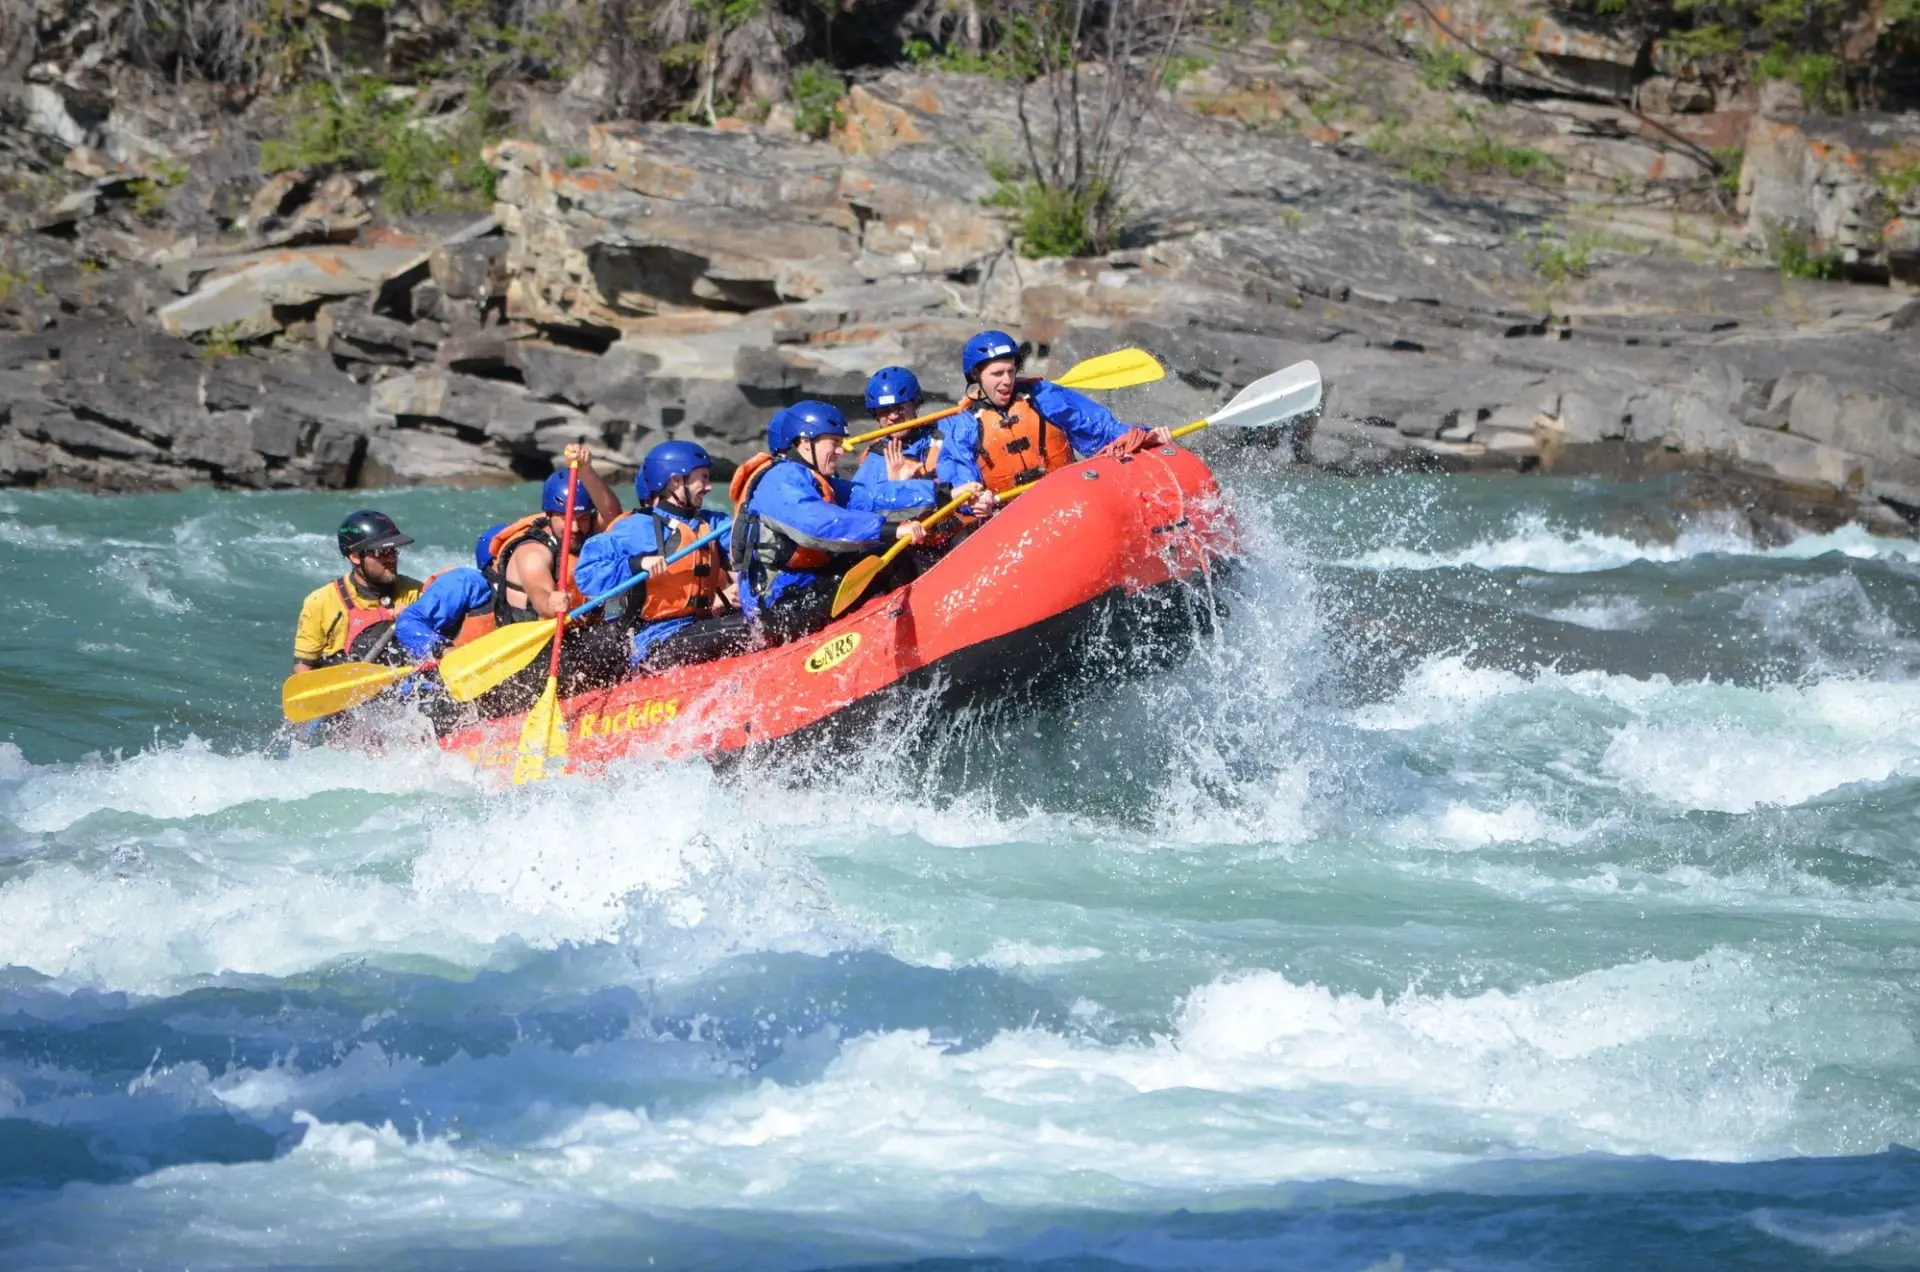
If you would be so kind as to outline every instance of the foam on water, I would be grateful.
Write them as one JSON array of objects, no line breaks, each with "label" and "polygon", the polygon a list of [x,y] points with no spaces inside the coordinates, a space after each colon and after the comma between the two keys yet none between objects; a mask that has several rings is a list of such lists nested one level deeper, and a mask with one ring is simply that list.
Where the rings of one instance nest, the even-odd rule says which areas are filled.
[{"label": "foam on water", "polygon": [[1490,570],[1524,569],[1550,573],[1585,573],[1615,569],[1639,562],[1670,564],[1704,556],[1757,556],[1788,561],[1805,561],[1836,553],[1851,559],[1920,562],[1920,544],[1872,535],[1859,525],[1848,525],[1830,533],[1802,535],[1783,545],[1762,548],[1742,531],[1730,525],[1703,524],[1687,527],[1670,542],[1648,542],[1598,531],[1558,525],[1545,514],[1536,512],[1517,515],[1505,532],[1454,549],[1428,550],[1397,545],[1371,549],[1339,563],[1361,569],[1422,571],[1471,569]]},{"label": "foam on water", "polygon": [[1797,805],[1853,783],[1873,783],[1920,771],[1920,683],[1838,680],[1810,684],[1749,687],[1626,677],[1597,672],[1562,674],[1545,668],[1530,675],[1473,666],[1452,655],[1423,662],[1392,699],[1353,713],[1361,728],[1381,732],[1480,731],[1572,706],[1603,724],[1610,739],[1596,774],[1628,791],[1691,808],[1742,813],[1762,805]]},{"label": "foam on water", "polygon": [[1740,813],[1762,805],[1794,806],[1853,783],[1871,783],[1920,770],[1920,684],[1841,681],[1755,690],[1694,685],[1676,686],[1652,704],[1644,717],[1619,731],[1609,747],[1602,767],[1632,790],[1688,807]]},{"label": "foam on water", "polygon": [[105,812],[128,813],[159,822],[203,817],[243,805],[291,802],[332,791],[351,791],[398,797],[473,789],[472,767],[436,751],[414,748],[396,750],[371,763],[366,756],[343,750],[301,750],[281,759],[258,753],[220,754],[196,736],[182,742],[111,760],[96,757],[80,765],[30,768],[18,773],[23,783],[0,803],[0,817],[24,830],[45,833],[62,831],[89,816]]},{"label": "foam on water", "polygon": [[1399,843],[1433,845],[1446,850],[1471,850],[1497,844],[1518,843],[1542,843],[1560,846],[1576,845],[1596,831],[1597,827],[1571,827],[1542,814],[1530,801],[1521,800],[1496,809],[1485,809],[1450,801],[1437,816],[1406,817],[1389,828],[1388,836]]},{"label": "foam on water", "polygon": [[1630,631],[1643,630],[1651,622],[1651,615],[1642,603],[1630,597],[1585,600],[1547,611],[1545,617],[1600,631]]},{"label": "foam on water", "polygon": [[[0,884],[0,930],[10,931],[7,960],[78,985],[160,994],[221,973],[286,976],[346,958],[424,956],[457,966],[483,967],[523,950],[590,942],[649,941],[658,972],[686,959],[696,966],[742,948],[823,950],[846,933],[802,860],[771,848],[764,832],[700,766],[635,770],[609,782],[558,781],[504,798],[485,796],[466,763],[433,750],[397,752],[378,759],[337,751],[296,752],[292,757],[222,756],[196,742],[70,768],[17,766],[0,814],[25,831],[95,847],[82,855],[41,851],[42,861]],[[289,833],[306,807],[306,834]]]}]

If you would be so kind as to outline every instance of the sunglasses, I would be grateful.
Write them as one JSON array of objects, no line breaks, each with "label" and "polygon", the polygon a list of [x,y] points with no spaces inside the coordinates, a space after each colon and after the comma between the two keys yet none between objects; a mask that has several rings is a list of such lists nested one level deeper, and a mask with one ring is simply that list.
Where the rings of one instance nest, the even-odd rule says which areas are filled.
[{"label": "sunglasses", "polygon": [[365,551],[359,555],[372,558],[386,562],[397,562],[401,550],[396,546]]}]

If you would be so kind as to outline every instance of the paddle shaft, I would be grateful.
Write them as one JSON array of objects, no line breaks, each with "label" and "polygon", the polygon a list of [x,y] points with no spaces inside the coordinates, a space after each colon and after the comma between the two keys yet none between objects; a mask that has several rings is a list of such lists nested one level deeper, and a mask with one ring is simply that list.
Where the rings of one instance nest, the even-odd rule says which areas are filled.
[{"label": "paddle shaft", "polygon": [[848,449],[894,434],[904,432],[956,415],[967,407],[964,401],[960,404],[928,414],[889,425],[847,438],[843,445]]},{"label": "paddle shaft", "polygon": [[[979,497],[978,489],[963,495],[957,496],[919,522],[923,529],[929,529],[955,514],[968,503]],[[900,538],[881,555],[882,568],[896,558],[915,542],[909,538]]]},{"label": "paddle shaft", "polygon": [[[556,572],[556,580],[561,597],[567,596],[571,581],[571,544],[578,479],[578,459],[569,461],[569,473],[560,548],[560,559]],[[567,615],[563,613],[555,618],[555,629],[550,660],[549,680],[557,680],[560,668],[562,639],[565,631]]]},{"label": "paddle shaft", "polygon": [[[647,581],[651,576],[644,571],[634,575],[619,585],[585,601],[568,613],[567,619],[576,619],[634,587]],[[728,530],[728,525],[722,525],[710,531],[663,559],[663,567],[674,564],[686,556],[715,541]]]}]

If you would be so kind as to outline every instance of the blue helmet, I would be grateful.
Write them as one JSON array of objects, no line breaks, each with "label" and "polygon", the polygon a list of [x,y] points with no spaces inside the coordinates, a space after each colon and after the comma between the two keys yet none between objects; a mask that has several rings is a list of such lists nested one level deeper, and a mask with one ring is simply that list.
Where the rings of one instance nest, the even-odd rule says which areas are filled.
[{"label": "blue helmet", "polygon": [[[554,473],[547,478],[543,487],[541,509],[544,513],[557,514],[565,513],[569,475],[565,469]],[[591,496],[583,482],[577,486],[574,502],[575,512],[598,513]]]},{"label": "blue helmet", "polygon": [[489,527],[479,535],[475,545],[475,559],[477,568],[484,572],[491,566],[493,560],[492,549],[492,542],[508,523],[501,523]]},{"label": "blue helmet", "polygon": [[844,416],[838,408],[820,401],[802,401],[777,413],[768,424],[768,450],[775,455],[780,454],[802,439],[823,436],[846,436],[849,430]]},{"label": "blue helmet", "polygon": [[712,461],[708,451],[692,441],[670,440],[654,446],[648,453],[635,479],[636,494],[643,503],[658,497],[673,477],[683,476],[701,467],[711,468]]},{"label": "blue helmet", "polygon": [[920,402],[924,396],[917,378],[909,369],[897,366],[887,366],[878,371],[869,379],[865,392],[865,406],[870,412],[889,406]]},{"label": "blue helmet", "polygon": [[1018,365],[1021,360],[1018,344],[1013,337],[1004,332],[996,330],[988,330],[979,333],[967,341],[963,349],[962,362],[963,373],[968,380],[973,379],[978,369],[985,363],[1002,358],[1013,357]]}]

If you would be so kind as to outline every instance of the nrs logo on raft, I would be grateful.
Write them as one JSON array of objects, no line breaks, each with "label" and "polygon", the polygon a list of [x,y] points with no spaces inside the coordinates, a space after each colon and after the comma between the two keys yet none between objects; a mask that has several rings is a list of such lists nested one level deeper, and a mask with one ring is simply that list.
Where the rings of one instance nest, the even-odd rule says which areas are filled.
[{"label": "nrs logo on raft", "polygon": [[834,638],[816,649],[807,659],[804,665],[809,673],[819,673],[834,667],[852,655],[860,645],[861,635],[857,632],[849,632]]}]

